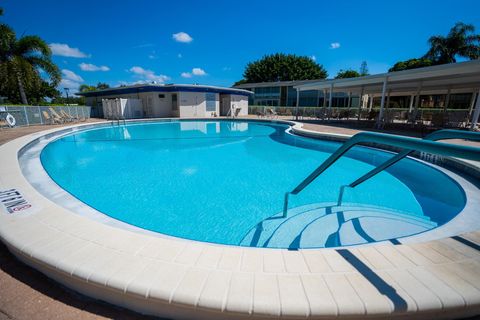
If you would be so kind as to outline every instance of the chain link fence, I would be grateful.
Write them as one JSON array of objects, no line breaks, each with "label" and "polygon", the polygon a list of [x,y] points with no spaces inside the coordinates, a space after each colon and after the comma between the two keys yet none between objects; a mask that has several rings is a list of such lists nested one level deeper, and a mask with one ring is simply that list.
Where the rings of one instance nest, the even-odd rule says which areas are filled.
[{"label": "chain link fence", "polygon": [[39,125],[61,123],[76,121],[84,121],[90,118],[91,107],[87,106],[0,106],[0,126],[9,125],[8,120],[13,118],[16,126],[20,126]]}]

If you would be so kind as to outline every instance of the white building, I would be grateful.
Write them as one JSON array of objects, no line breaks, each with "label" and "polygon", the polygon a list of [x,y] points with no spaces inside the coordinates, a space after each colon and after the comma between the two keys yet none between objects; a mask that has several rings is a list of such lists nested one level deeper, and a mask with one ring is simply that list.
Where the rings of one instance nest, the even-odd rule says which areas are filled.
[{"label": "white building", "polygon": [[141,100],[142,108],[141,112],[129,117],[142,118],[171,117],[190,118],[204,118],[220,116],[230,116],[233,114],[240,115],[248,115],[248,98],[252,93],[246,90],[212,86],[170,84],[166,85],[150,84],[142,84],[88,92],[82,92],[77,94],[85,97],[87,105],[92,107],[92,117],[103,117],[102,99],[136,99]]}]

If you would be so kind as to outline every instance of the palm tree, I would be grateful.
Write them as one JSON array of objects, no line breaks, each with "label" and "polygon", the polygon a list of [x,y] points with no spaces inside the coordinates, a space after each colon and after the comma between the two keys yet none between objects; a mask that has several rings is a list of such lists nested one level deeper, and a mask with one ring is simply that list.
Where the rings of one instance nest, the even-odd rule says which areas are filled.
[{"label": "palm tree", "polygon": [[436,64],[455,63],[457,56],[464,57],[470,59],[478,59],[480,56],[480,35],[474,34],[475,29],[474,25],[457,22],[451,29],[447,36],[434,36],[430,37],[429,42],[431,47],[424,57],[431,60]]},{"label": "palm tree", "polygon": [[14,78],[17,83],[21,100],[23,104],[28,104],[27,97],[25,91],[25,86],[27,75],[40,77],[38,70],[43,69],[50,79],[52,86],[56,86],[61,78],[60,72],[57,66],[51,61],[51,51],[47,44],[42,39],[37,36],[24,36],[19,39],[16,38],[16,34],[10,27],[5,24],[0,24],[0,64],[2,73],[7,73],[1,76],[8,78]]}]

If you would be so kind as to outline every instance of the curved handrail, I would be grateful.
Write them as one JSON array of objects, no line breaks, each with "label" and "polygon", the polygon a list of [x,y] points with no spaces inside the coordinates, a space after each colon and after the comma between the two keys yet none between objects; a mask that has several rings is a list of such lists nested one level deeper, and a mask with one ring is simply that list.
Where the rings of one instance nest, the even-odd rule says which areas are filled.
[{"label": "curved handrail", "polygon": [[[356,145],[362,143],[375,143],[393,146],[398,148],[407,149],[395,157],[395,162],[388,160],[386,164],[391,165],[413,151],[421,151],[440,155],[463,158],[478,161],[480,161],[480,148],[438,142],[430,140],[436,140],[452,138],[468,137],[471,140],[478,140],[477,136],[480,133],[468,132],[464,132],[461,134],[455,130],[440,130],[429,135],[429,139],[422,140],[415,138],[380,133],[368,132],[362,132],[355,135],[348,140],[328,158],[295,188],[290,192],[285,193],[283,213],[283,218],[287,215],[289,195],[292,194],[296,195],[300,192],[349,150]],[[354,183],[360,180],[358,178]],[[372,176],[379,172],[375,172]]]},{"label": "curved handrail", "polygon": [[480,161],[480,149],[475,147],[456,145],[426,140],[420,140],[416,138],[406,137],[388,134],[369,132],[362,132],[353,136],[348,140],[295,188],[289,193],[293,194],[297,194],[302,190],[328,168],[346,152],[359,143],[374,143],[383,144],[406,149],[411,149],[440,155],[464,158],[472,160]]},{"label": "curved handrail", "polygon": [[[480,133],[476,132],[456,130],[450,129],[444,129],[433,132],[422,139],[429,140],[433,141],[451,139],[462,139],[474,141],[480,141]],[[382,164],[376,167],[359,178],[347,186],[353,188],[360,184],[396,163],[409,155],[415,151],[411,149],[409,150],[403,150],[393,157],[389,159]]]}]

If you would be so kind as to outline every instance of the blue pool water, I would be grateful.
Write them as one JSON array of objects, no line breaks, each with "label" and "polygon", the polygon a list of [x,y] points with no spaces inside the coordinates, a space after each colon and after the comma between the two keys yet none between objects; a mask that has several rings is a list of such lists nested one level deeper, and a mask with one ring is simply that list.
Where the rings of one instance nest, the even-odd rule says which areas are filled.
[{"label": "blue pool water", "polygon": [[392,155],[386,152],[364,147],[355,147],[298,195],[290,197],[289,211],[286,219],[281,217],[284,195],[299,183],[339,147],[340,143],[300,137],[287,133],[288,125],[264,122],[200,121],[176,121],[168,122],[142,123],[103,127],[73,133],[48,144],[41,153],[41,161],[46,171],[55,182],[78,199],[108,216],[139,227],[168,235],[202,241],[234,245],[285,248],[308,248],[341,246],[393,239],[425,231],[445,223],[461,211],[466,202],[464,191],[457,183],[439,170],[412,159],[405,159],[354,189],[346,188],[341,205],[337,204],[340,187],[351,182]]}]

